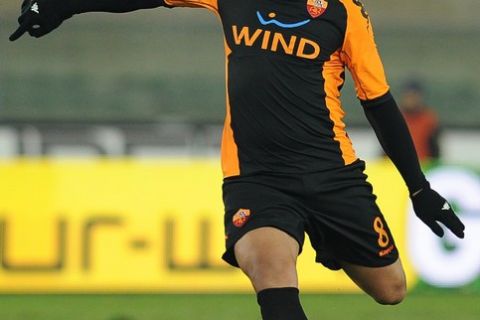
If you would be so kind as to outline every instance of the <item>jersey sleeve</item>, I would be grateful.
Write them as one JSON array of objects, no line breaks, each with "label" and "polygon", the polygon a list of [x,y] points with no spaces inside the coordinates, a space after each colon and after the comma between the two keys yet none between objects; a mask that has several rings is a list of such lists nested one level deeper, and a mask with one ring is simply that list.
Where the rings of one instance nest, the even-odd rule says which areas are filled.
[{"label": "jersey sleeve", "polygon": [[382,62],[374,39],[374,35],[370,19],[362,3],[358,0],[343,0],[347,13],[347,26],[342,51],[342,58],[347,67],[350,71],[355,84],[357,96],[361,101],[369,101],[380,97],[386,94],[389,90]]},{"label": "jersey sleeve", "polygon": [[210,10],[217,14],[218,12],[218,0],[164,0],[166,4],[172,7],[180,7],[201,8],[205,8]]}]

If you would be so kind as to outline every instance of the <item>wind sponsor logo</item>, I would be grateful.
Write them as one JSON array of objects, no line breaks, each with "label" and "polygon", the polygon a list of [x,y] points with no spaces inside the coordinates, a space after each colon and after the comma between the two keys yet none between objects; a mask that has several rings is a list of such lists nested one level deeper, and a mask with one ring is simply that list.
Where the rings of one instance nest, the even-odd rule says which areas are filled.
[{"label": "wind sponsor logo", "polygon": [[247,26],[239,27],[233,24],[232,31],[234,42],[237,46],[243,46],[252,47],[255,45],[259,44],[261,49],[276,52],[282,52],[288,55],[296,56],[300,58],[313,60],[319,57],[321,50],[319,44],[312,40],[294,35],[290,36],[286,36],[279,32],[274,32],[258,28],[254,30]]}]

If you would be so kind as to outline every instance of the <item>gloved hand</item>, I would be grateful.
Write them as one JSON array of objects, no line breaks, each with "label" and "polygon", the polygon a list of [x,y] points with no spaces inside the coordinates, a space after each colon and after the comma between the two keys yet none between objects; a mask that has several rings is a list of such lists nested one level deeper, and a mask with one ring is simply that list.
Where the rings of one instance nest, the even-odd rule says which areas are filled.
[{"label": "gloved hand", "polygon": [[47,34],[58,27],[65,20],[73,16],[74,10],[71,5],[71,1],[67,0],[25,0],[22,4],[20,17],[18,18],[19,26],[15,32],[9,37],[10,41],[14,41],[21,37],[26,31],[32,36],[37,38]]},{"label": "gloved hand", "polygon": [[449,229],[458,237],[463,239],[465,226],[454,212],[448,202],[439,194],[435,191],[431,189],[428,182],[427,185],[420,191],[412,195],[411,198],[414,210],[419,219],[423,221],[438,237],[443,237],[444,231],[438,223],[439,222]]}]

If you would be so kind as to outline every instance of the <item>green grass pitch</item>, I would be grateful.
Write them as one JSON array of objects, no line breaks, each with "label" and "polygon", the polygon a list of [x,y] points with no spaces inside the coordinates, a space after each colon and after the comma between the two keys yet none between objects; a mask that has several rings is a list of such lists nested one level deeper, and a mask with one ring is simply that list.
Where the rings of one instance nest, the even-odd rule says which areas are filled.
[{"label": "green grass pitch", "polygon": [[[85,295],[0,295],[0,320],[194,320],[247,320],[260,319],[254,295],[155,295]],[[480,294],[449,293],[410,294],[402,304],[397,306],[380,306],[364,295],[303,295],[302,298],[305,309],[311,320],[319,319],[324,320],[426,320],[430,319],[447,320],[480,320]]]}]

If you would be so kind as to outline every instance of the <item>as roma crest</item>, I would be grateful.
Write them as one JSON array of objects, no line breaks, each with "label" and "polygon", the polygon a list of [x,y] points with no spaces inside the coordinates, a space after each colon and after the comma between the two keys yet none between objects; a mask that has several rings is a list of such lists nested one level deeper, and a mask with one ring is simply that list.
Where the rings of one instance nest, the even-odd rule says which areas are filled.
[{"label": "as roma crest", "polygon": [[239,228],[243,226],[248,220],[250,216],[251,213],[249,209],[239,209],[234,215],[232,218],[233,225]]},{"label": "as roma crest", "polygon": [[326,0],[307,0],[307,10],[310,15],[312,18],[316,18],[322,15],[326,10],[328,6],[328,1]]}]

